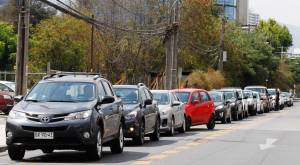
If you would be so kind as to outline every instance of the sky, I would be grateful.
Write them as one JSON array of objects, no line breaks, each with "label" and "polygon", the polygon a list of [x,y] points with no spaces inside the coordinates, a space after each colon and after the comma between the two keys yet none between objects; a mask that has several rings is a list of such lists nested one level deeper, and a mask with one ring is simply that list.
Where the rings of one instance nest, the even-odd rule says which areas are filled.
[{"label": "sky", "polygon": [[249,8],[254,12],[259,14],[262,20],[263,19],[274,18],[274,19],[283,24],[287,25],[287,26],[292,34],[294,39],[294,47],[296,47],[300,48],[300,0],[249,0]]}]

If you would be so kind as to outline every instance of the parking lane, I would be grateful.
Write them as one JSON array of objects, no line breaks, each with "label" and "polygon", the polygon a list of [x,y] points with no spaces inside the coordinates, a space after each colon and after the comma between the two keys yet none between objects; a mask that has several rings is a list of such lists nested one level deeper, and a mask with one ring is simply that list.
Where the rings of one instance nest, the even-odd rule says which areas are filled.
[{"label": "parking lane", "polygon": [[[252,117],[242,121],[233,122],[232,124],[218,124],[214,131],[207,130],[205,126],[197,126],[192,128],[192,130],[184,134],[177,134],[173,137],[163,136],[159,142],[150,142],[148,138],[143,146],[136,146],[131,143],[131,141],[126,141],[126,147],[123,154],[114,155],[110,153],[108,147],[104,147],[104,157],[99,161],[90,161],[86,156],[85,152],[67,151],[57,151],[52,154],[45,155],[40,151],[30,151],[26,152],[25,158],[20,164],[74,164],[74,163],[95,164],[134,164],[138,165],[155,164],[162,164],[177,163],[184,164],[198,162],[202,160],[207,155],[214,155],[214,153],[225,154],[230,151],[233,152],[230,148],[234,148],[239,151],[246,145],[243,143],[242,137],[248,136],[245,132],[251,131],[262,125],[271,125],[265,123],[270,123],[272,120],[285,117],[291,111],[279,111]],[[0,164],[19,164],[19,162],[10,161],[10,160],[6,153],[2,153],[2,157],[0,154]],[[254,141],[256,142],[246,144],[249,145],[249,153],[254,150],[250,147],[258,148],[258,145],[252,146],[261,140]],[[236,159],[235,163],[240,163],[245,159],[237,159],[235,157],[231,157]],[[240,153],[245,153],[244,151]]]}]

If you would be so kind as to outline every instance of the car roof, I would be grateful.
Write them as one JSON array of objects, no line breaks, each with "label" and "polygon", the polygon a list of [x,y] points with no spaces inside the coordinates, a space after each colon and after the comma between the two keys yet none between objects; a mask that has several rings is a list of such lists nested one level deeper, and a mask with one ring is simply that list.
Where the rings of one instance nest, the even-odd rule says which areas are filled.
[{"label": "car roof", "polygon": [[246,86],[245,89],[248,88],[267,88],[264,86]]},{"label": "car roof", "polygon": [[9,83],[14,83],[16,82],[8,81],[0,81],[0,83],[4,84]]},{"label": "car roof", "polygon": [[113,85],[113,88],[128,88],[137,89],[140,87],[137,85]]},{"label": "car roof", "polygon": [[205,91],[205,92],[207,91],[203,89],[191,88],[182,88],[180,89],[174,89],[171,91],[178,92],[188,92],[201,91]]},{"label": "car roof", "polygon": [[[51,77],[45,78],[39,82],[42,82],[40,83],[49,82],[91,82],[89,83],[95,82],[96,78],[95,80],[95,75],[64,75],[56,77]],[[103,79],[102,77],[101,79]]]},{"label": "car roof", "polygon": [[236,92],[237,90],[238,89],[230,88],[224,88],[219,90],[222,92],[225,92],[223,91],[230,92]]},{"label": "car roof", "polygon": [[242,88],[238,87],[225,87],[221,89],[233,89],[242,90]]},{"label": "car roof", "polygon": [[174,91],[166,90],[151,90],[152,93],[169,93]]},{"label": "car roof", "polygon": [[209,94],[213,94],[214,93],[223,95],[223,92],[218,90],[214,90],[212,91],[208,91]]}]

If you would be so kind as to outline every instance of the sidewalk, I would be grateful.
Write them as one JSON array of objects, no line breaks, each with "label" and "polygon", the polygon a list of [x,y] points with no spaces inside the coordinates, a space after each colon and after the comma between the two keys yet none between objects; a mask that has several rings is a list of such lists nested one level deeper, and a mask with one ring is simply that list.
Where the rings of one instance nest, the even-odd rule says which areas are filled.
[{"label": "sidewalk", "polygon": [[7,150],[6,141],[5,124],[2,124],[1,122],[0,129],[0,152],[5,152]]}]

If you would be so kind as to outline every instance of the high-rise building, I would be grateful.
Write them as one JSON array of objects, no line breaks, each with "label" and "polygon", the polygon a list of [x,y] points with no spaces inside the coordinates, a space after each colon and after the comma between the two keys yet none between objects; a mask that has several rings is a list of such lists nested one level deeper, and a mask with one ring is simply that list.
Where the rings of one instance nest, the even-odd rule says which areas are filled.
[{"label": "high-rise building", "polygon": [[216,0],[216,3],[221,6],[223,5],[224,7],[225,17],[226,15],[227,20],[233,21],[237,21],[239,24],[246,25],[248,20],[248,11],[249,1],[247,0]]},{"label": "high-rise building", "polygon": [[246,25],[248,22],[248,15],[249,1],[247,0],[237,0],[237,19],[238,23],[240,23],[242,25]]},{"label": "high-rise building", "polygon": [[260,17],[259,14],[251,12],[249,12],[248,19],[248,25],[254,26],[258,25],[259,21],[260,21]]}]

